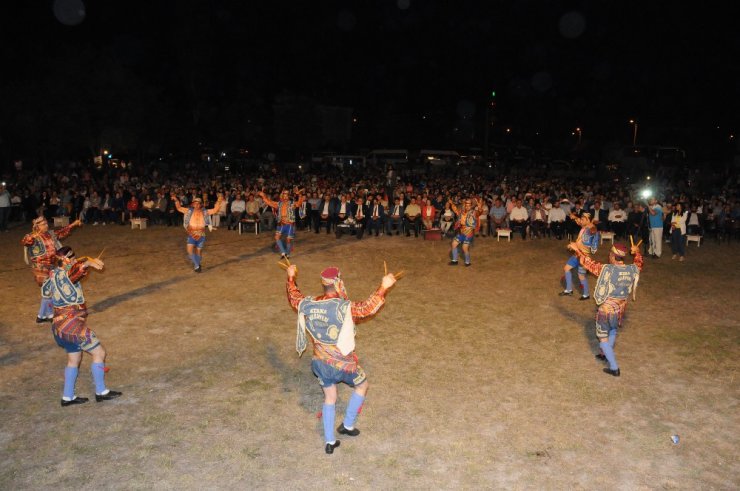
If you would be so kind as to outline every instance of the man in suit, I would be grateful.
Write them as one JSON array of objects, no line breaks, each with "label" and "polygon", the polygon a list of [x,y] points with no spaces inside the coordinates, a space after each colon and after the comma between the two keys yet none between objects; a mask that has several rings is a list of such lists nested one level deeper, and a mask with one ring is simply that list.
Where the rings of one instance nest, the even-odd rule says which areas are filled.
[{"label": "man in suit", "polygon": [[358,197],[352,207],[352,215],[355,223],[354,228],[357,239],[360,240],[363,236],[367,226],[368,216],[368,208],[363,197]]},{"label": "man in suit", "polygon": [[339,199],[339,202],[335,204],[335,216],[334,218],[335,226],[340,223],[344,222],[352,213],[352,203],[348,199],[346,194],[342,194]]},{"label": "man in suit", "polygon": [[305,230],[309,225],[311,214],[311,206],[307,198],[297,210],[297,225],[301,230]]},{"label": "man in suit", "polygon": [[385,211],[383,206],[380,201],[381,196],[377,194],[369,208],[368,227],[368,233],[371,234],[375,231],[376,238],[380,233],[383,234],[383,228],[385,220]]},{"label": "man in suit", "polygon": [[350,211],[346,215],[344,220],[339,220],[335,229],[336,238],[339,239],[345,233],[355,234],[358,240],[360,240],[364,234],[366,224],[367,212],[368,214],[367,207],[363,202],[363,198],[358,198],[352,202],[346,202]]},{"label": "man in suit", "polygon": [[389,236],[391,235],[394,227],[396,228],[396,235],[399,235],[402,228],[404,213],[405,212],[404,208],[401,204],[401,197],[395,197],[393,205],[389,206],[386,222],[386,231]]},{"label": "man in suit", "polygon": [[606,231],[608,227],[608,211],[602,208],[601,200],[595,200],[591,212],[593,218],[592,221],[596,226],[598,231]]},{"label": "man in suit", "polygon": [[314,223],[314,230],[318,235],[321,222],[326,223],[326,234],[330,233],[335,214],[335,205],[332,201],[330,195],[327,191],[324,195],[323,199],[318,206],[316,211],[317,215],[317,218]]}]

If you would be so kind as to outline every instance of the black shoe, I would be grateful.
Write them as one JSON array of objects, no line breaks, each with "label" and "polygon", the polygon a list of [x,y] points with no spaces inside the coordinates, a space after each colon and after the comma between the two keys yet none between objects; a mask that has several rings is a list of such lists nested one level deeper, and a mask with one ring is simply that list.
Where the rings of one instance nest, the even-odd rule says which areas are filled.
[{"label": "black shoe", "polygon": [[607,367],[608,368],[604,368],[603,371],[604,373],[617,377],[621,376],[620,375],[620,369],[613,370]]},{"label": "black shoe", "polygon": [[199,266],[193,270],[195,271],[193,272],[200,273],[202,272],[201,266]]},{"label": "black shoe", "polygon": [[573,295],[573,291],[563,291],[559,293],[559,296],[571,296]]},{"label": "black shoe", "polygon": [[63,399],[61,401],[61,405],[62,407],[66,407],[71,405],[75,405],[82,404],[88,402],[89,398],[80,397],[76,397],[73,399],[68,401]]},{"label": "black shoe", "polygon": [[449,264],[451,266],[456,266],[458,265],[458,261],[450,261]]},{"label": "black shoe", "polygon": [[591,299],[589,295],[581,295],[583,296],[579,297],[579,301],[583,301]]},{"label": "black shoe", "polygon": [[53,318],[49,317],[43,318],[37,316],[36,321],[36,323],[40,323],[39,324],[47,322],[52,322]]},{"label": "black shoe", "polygon": [[471,265],[471,263],[465,263],[466,268],[467,267],[470,267]]},{"label": "black shoe", "polygon": [[354,428],[350,430],[346,429],[343,423],[337,428],[337,432],[344,435],[353,436],[357,436],[360,434],[360,430],[356,428]]},{"label": "black shoe", "polygon": [[602,362],[606,362],[607,360],[606,356],[604,354],[600,353],[598,354],[596,354],[595,357],[596,359]]},{"label": "black shoe", "polygon": [[123,394],[122,393],[117,391],[109,390],[107,394],[103,395],[100,395],[96,394],[95,398],[97,402],[101,402],[107,400],[111,400],[119,397]]},{"label": "black shoe", "polygon": [[335,448],[336,448],[340,446],[340,441],[336,439],[335,443],[327,443],[325,447],[325,452],[328,454],[333,454]]}]

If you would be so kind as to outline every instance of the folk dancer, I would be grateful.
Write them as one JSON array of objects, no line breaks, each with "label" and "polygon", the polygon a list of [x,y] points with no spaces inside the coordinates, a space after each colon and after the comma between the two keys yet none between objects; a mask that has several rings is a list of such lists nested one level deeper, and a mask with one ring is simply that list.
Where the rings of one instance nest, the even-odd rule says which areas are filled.
[{"label": "folk dancer", "polygon": [[473,208],[473,200],[469,198],[464,200],[463,209],[459,210],[455,204],[450,200],[447,201],[451,209],[458,217],[457,221],[455,224],[456,234],[451,243],[451,260],[448,265],[455,266],[458,264],[458,246],[462,244],[465,266],[469,267],[471,263],[469,248],[473,241],[475,234],[479,232],[480,223],[479,218],[481,205],[481,201],[476,198],[476,206]]},{"label": "folk dancer", "polygon": [[182,207],[179,198],[173,193],[170,198],[174,201],[176,210],[184,215],[183,225],[188,233],[188,237],[186,243],[186,248],[189,258],[193,263],[195,272],[200,274],[201,270],[202,250],[206,241],[205,232],[206,227],[212,227],[211,216],[218,213],[224,200],[223,194],[219,193],[217,201],[213,208],[204,210],[202,198],[196,196],[193,200],[189,208]]},{"label": "folk dancer", "polygon": [[[600,236],[595,226],[591,220],[591,214],[587,212],[581,212],[580,215],[572,214],[570,216],[581,228],[575,243],[579,245],[579,250],[585,254],[595,254],[598,248]],[[571,269],[577,268],[578,277],[582,287],[582,294],[579,300],[586,300],[590,298],[589,287],[586,270],[580,263],[577,255],[575,254],[569,258],[564,267],[565,289],[558,295],[563,296],[569,296],[573,295],[573,283]]]},{"label": "folk dancer", "polygon": [[616,360],[614,349],[618,328],[621,327],[621,321],[629,295],[636,286],[643,266],[643,258],[640,252],[640,243],[632,245],[631,252],[634,257],[633,264],[628,265],[623,262],[626,255],[626,247],[620,244],[613,245],[609,255],[609,264],[602,264],[592,259],[583,250],[579,243],[570,243],[569,247],[579,259],[584,268],[598,277],[597,283],[594,291],[594,298],[598,306],[596,317],[596,335],[598,339],[601,352],[596,355],[597,359],[608,362],[609,366],[603,370],[607,374],[620,377],[620,369]]},{"label": "folk dancer", "polygon": [[88,398],[75,396],[75,388],[83,351],[89,353],[92,357],[91,371],[95,389],[96,403],[120,397],[123,393],[107,389],[105,382],[105,364],[106,352],[96,335],[87,325],[87,312],[83,290],[80,281],[87,276],[90,267],[100,270],[105,266],[100,259],[86,258],[75,259],[74,253],[70,247],[62,247],[57,252],[57,265],[51,269],[43,288],[47,290],[53,302],[54,316],[51,330],[57,344],[67,352],[67,364],[65,370],[63,394],[61,401],[62,408],[87,402]]},{"label": "folk dancer", "polygon": [[[292,242],[295,236],[295,210],[301,207],[305,199],[304,194],[295,187],[294,192],[298,196],[297,200],[291,200],[289,191],[285,189],[280,193],[280,197],[278,202],[272,201],[264,192],[260,191],[259,194],[265,204],[272,208],[277,216],[277,220],[278,224],[275,233],[275,237],[276,244],[281,253],[281,258],[289,257],[292,250]],[[285,238],[285,244],[283,244],[283,238]]]},{"label": "folk dancer", "polygon": [[56,260],[56,251],[62,247],[60,240],[66,238],[74,228],[82,226],[82,221],[78,220],[64,227],[53,230],[49,230],[49,225],[45,217],[41,216],[32,221],[33,232],[24,236],[21,242],[25,247],[24,254],[26,258],[26,264],[30,263],[35,280],[41,291],[41,299],[40,308],[36,319],[36,323],[51,322],[53,317],[52,299],[44,294],[43,286]]},{"label": "folk dancer", "polygon": [[313,340],[312,370],[324,392],[324,401],[322,409],[322,418],[325,441],[325,452],[331,455],[341,442],[335,438],[334,427],[338,383],[345,383],[354,389],[347,406],[343,422],[337,429],[338,434],[357,436],[361,431],[353,426],[363,404],[368,388],[366,373],[359,364],[354,348],[355,321],[373,316],[384,305],[387,292],[403,274],[386,274],[382,279],[381,286],[364,302],[349,301],[338,267],[326,268],[320,275],[325,294],[315,297],[303,296],[296,283],[297,266],[291,265],[287,270],[287,295],[291,307],[298,312],[296,348],[300,356],[307,347],[307,331]]}]

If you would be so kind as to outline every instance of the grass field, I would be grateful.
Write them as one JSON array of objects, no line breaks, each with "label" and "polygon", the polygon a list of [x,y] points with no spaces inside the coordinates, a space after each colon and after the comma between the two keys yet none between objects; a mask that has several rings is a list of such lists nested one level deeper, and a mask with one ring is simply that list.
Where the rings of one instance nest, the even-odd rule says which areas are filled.
[{"label": "grass field", "polygon": [[[615,348],[623,376],[608,377],[594,358],[593,303],[558,297],[566,244],[555,240],[500,242],[480,237],[473,248],[473,267],[447,267],[448,243],[401,237],[353,237],[299,232],[292,261],[299,266],[299,285],[306,294],[320,293],[319,272],[329,264],[341,267],[351,299],[363,300],[378,286],[386,259],[390,270],[406,269],[408,273],[388,295],[388,302],[375,318],[358,326],[357,352],[371,382],[368,398],[357,424],[363,434],[353,439],[346,437],[333,456],[324,453],[320,418],[322,393],[310,370],[310,351],[300,359],[295,352],[295,317],[286,300],[284,272],[277,267],[271,234],[251,235],[218,230],[208,235],[202,274],[194,274],[184,252],[185,234],[181,227],[140,230],[111,226],[78,229],[65,242],[82,255],[95,255],[105,247],[105,272],[93,272],[84,284],[91,326],[108,349],[108,386],[125,393],[119,400],[62,408],[59,404],[66,355],[54,343],[47,324],[37,326],[38,290],[22,257],[21,228],[0,236],[0,378],[2,385],[0,412],[0,489],[599,489],[736,489],[740,487],[738,386],[740,350],[740,310],[738,306],[740,251],[738,244],[692,244],[683,263],[671,260],[667,243],[661,260],[647,259],[635,302],[631,302]],[[91,398],[90,359],[85,356],[77,386],[77,394]],[[342,415],[350,390],[341,386],[337,413]],[[608,245],[603,245],[596,258],[606,261]]]}]

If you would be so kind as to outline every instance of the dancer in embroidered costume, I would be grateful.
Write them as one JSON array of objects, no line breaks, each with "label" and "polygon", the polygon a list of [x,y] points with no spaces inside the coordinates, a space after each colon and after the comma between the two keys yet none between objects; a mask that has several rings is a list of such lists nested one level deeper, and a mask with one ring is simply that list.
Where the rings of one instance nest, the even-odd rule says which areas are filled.
[{"label": "dancer in embroidered costume", "polygon": [[188,256],[193,263],[195,272],[200,273],[201,269],[202,250],[206,241],[205,232],[206,227],[212,227],[211,216],[219,212],[221,206],[224,199],[220,192],[217,201],[213,208],[208,210],[204,209],[202,199],[198,197],[194,198],[190,207],[186,208],[182,207],[179,200],[176,195],[172,194],[171,197],[175,203],[175,207],[179,212],[184,214],[183,226],[187,230],[188,234],[186,245]]},{"label": "dancer in embroidered costume", "polygon": [[[582,212],[579,217],[571,213],[571,217],[581,228],[578,237],[574,243],[578,245],[580,251],[586,255],[596,253],[599,244],[600,236],[596,228],[591,219],[591,214],[587,212]],[[558,295],[563,296],[571,296],[573,293],[573,283],[571,270],[577,267],[578,276],[582,287],[582,294],[579,300],[586,300],[590,298],[589,287],[586,269],[579,262],[578,256],[574,254],[569,259],[564,267],[564,276],[566,284],[565,289]]]},{"label": "dancer in embroidered costume", "polygon": [[364,402],[368,387],[366,375],[354,351],[355,321],[372,316],[384,305],[386,293],[404,273],[386,274],[383,278],[380,287],[364,302],[349,301],[338,267],[326,268],[320,275],[325,294],[317,297],[303,296],[296,283],[297,266],[292,265],[287,268],[287,293],[289,303],[298,313],[296,348],[300,356],[307,347],[307,331],[313,340],[312,370],[324,392],[324,401],[322,412],[326,454],[331,454],[340,443],[334,435],[335,411],[338,383],[345,383],[354,389],[347,406],[343,422],[336,430],[342,435],[358,436],[361,431],[353,426]]},{"label": "dancer in embroidered costume", "polygon": [[66,238],[74,228],[83,226],[80,219],[64,227],[50,231],[47,219],[42,216],[32,220],[33,232],[24,236],[21,242],[25,249],[26,262],[30,262],[35,280],[42,292],[40,308],[36,319],[36,323],[51,322],[53,317],[52,299],[44,295],[42,286],[46,280],[56,260],[56,251],[62,247],[60,240]]},{"label": "dancer in embroidered costume", "polygon": [[613,376],[620,376],[620,370],[615,357],[614,348],[618,329],[621,325],[621,321],[629,295],[636,287],[643,264],[643,258],[640,252],[640,243],[632,245],[631,252],[634,257],[633,264],[627,265],[623,262],[626,255],[626,247],[620,244],[616,244],[612,246],[609,257],[609,264],[602,264],[592,259],[583,250],[580,243],[573,242],[568,246],[575,254],[584,268],[598,277],[597,283],[594,291],[594,298],[598,306],[596,317],[596,335],[599,341],[601,353],[595,355],[597,359],[608,362],[609,366],[602,371]]},{"label": "dancer in embroidered costume", "polygon": [[85,403],[89,399],[75,396],[75,388],[83,350],[92,356],[91,372],[94,383],[97,403],[122,396],[121,392],[109,390],[105,384],[105,364],[106,352],[94,332],[87,327],[87,312],[83,290],[80,281],[87,276],[90,267],[102,270],[104,265],[100,259],[86,258],[75,259],[73,251],[68,247],[63,247],[57,251],[57,264],[51,270],[43,287],[53,300],[54,318],[52,324],[52,333],[57,344],[67,352],[67,364],[65,370],[63,396],[61,402],[62,407]]},{"label": "dancer in embroidered costume", "polygon": [[464,200],[463,208],[461,212],[452,201],[448,201],[453,212],[459,217],[455,224],[456,234],[451,243],[451,260],[449,265],[454,266],[458,265],[458,246],[462,244],[465,266],[471,266],[471,261],[469,247],[472,245],[475,234],[478,232],[480,225],[479,217],[480,213],[479,209],[483,206],[482,201],[476,198],[476,204],[473,208],[473,200],[469,198]]},{"label": "dancer in embroidered costume", "polygon": [[[293,193],[297,195],[297,199],[291,201],[289,191],[284,189],[280,194],[279,202],[272,201],[263,191],[259,191],[259,196],[263,199],[264,203],[271,207],[277,216],[277,225],[275,233],[275,240],[281,254],[281,258],[289,257],[292,251],[292,242],[295,236],[295,210],[301,207],[305,199],[304,193],[296,188]],[[283,245],[283,237],[286,241]]]}]

